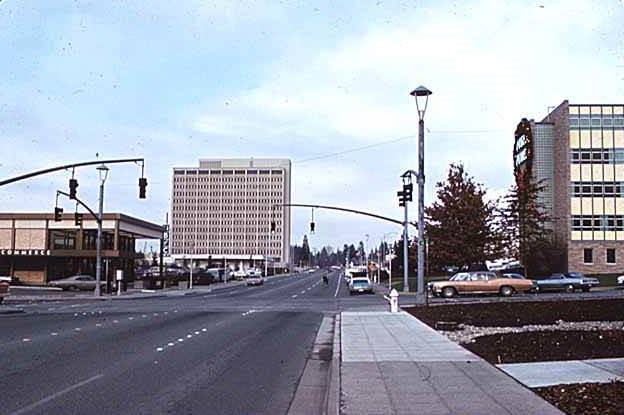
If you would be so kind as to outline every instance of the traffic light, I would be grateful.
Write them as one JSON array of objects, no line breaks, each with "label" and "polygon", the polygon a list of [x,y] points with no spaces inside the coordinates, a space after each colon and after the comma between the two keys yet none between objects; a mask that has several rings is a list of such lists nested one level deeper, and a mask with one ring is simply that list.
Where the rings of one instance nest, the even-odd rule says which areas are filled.
[{"label": "traffic light", "polygon": [[77,226],[81,226],[82,224],[82,218],[83,214],[81,213],[76,212],[75,215],[75,225]]},{"label": "traffic light", "polygon": [[412,201],[413,184],[411,183],[407,184],[404,184],[403,186],[403,190],[405,197],[405,201]]},{"label": "traffic light", "polygon": [[406,204],[406,196],[404,191],[399,191],[398,190],[397,195],[399,198],[399,205],[400,207],[404,207]]},{"label": "traffic light", "polygon": [[276,231],[276,223],[275,221],[271,221],[271,233],[277,232]]},{"label": "traffic light", "polygon": [[139,198],[141,199],[145,199],[146,197],[146,191],[147,183],[147,179],[143,177],[139,178]]},{"label": "traffic light", "polygon": [[63,220],[62,219],[63,209],[59,207],[55,207],[54,216],[54,220],[55,222],[59,222]]},{"label": "traffic light", "polygon": [[311,221],[313,222],[310,222],[310,231],[313,235],[315,232],[315,222]]},{"label": "traffic light", "polygon": [[75,199],[76,197],[76,193],[78,185],[78,183],[77,179],[71,178],[69,181],[69,198],[71,199]]}]

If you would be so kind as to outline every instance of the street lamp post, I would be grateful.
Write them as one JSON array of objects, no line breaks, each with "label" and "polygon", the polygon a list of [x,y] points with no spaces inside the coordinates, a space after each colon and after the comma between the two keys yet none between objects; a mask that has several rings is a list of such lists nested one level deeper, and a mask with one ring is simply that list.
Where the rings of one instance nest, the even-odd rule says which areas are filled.
[{"label": "street lamp post", "polygon": [[98,297],[101,296],[101,272],[102,236],[103,209],[104,193],[104,186],[109,170],[107,166],[103,164],[97,167],[100,181],[99,198],[98,223],[96,246],[96,285],[94,295]]},{"label": "street lamp post", "polygon": [[[410,93],[415,99],[419,120],[418,153],[418,228],[417,271],[417,282],[418,286],[417,290],[416,303],[421,305],[426,303],[426,293],[424,285],[424,191],[425,178],[424,169],[424,118],[429,96],[433,93],[423,86],[420,86]],[[419,98],[422,100],[424,96],[424,102],[419,102]]]}]

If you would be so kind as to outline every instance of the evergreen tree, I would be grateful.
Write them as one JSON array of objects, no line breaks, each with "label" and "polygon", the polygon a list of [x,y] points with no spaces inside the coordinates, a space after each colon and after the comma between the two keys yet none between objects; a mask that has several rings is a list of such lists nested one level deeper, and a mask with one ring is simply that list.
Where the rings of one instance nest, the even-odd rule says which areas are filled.
[{"label": "evergreen tree", "polygon": [[300,260],[303,266],[307,266],[311,265],[311,261],[312,259],[310,251],[309,243],[308,242],[307,235],[304,235],[302,245]]},{"label": "evergreen tree", "polygon": [[427,231],[430,242],[429,260],[433,269],[439,270],[451,266],[459,268],[478,266],[489,260],[498,258],[502,244],[500,232],[496,225],[496,203],[485,201],[486,191],[481,184],[476,183],[473,178],[466,173],[462,164],[451,164],[446,181],[437,183],[437,199],[430,207],[426,208],[426,214],[428,218]]},{"label": "evergreen tree", "polygon": [[539,194],[545,190],[545,185],[541,182],[535,182],[530,176],[521,181],[520,187],[513,185],[504,198],[500,211],[500,222],[505,244],[505,254],[511,258],[518,258],[525,270],[525,275],[532,276],[564,271],[565,264],[564,247],[556,238],[551,228],[547,225],[551,219],[546,207],[539,199]]}]

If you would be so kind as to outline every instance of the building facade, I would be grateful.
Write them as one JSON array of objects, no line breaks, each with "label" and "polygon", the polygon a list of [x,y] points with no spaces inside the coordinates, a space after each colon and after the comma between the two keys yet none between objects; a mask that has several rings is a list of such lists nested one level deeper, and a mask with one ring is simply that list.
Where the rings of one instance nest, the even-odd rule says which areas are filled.
[{"label": "building facade", "polygon": [[[0,275],[10,275],[18,277],[24,284],[43,284],[49,281],[77,274],[86,274],[95,277],[97,223],[95,219],[84,215],[81,225],[76,225],[74,214],[62,214],[62,221],[54,221],[54,214],[42,213],[0,213]],[[135,244],[136,239],[160,239],[162,232],[161,226],[122,214],[114,213],[105,213],[103,221],[102,254],[103,262],[103,279],[107,278],[112,281],[116,270],[123,270],[125,281],[134,281]]]},{"label": "building facade", "polygon": [[564,243],[567,254],[567,270],[592,274],[611,274],[621,272],[624,264],[624,104],[572,104],[565,100],[541,121],[522,119],[516,128],[514,150],[514,167],[517,184],[526,173],[537,181],[541,180],[547,188],[538,196],[549,210],[555,235]]},{"label": "building facade", "polygon": [[[173,168],[170,245],[169,250],[172,258],[178,262],[192,260],[194,265],[207,265],[214,261],[237,267],[261,266],[266,259],[274,267],[287,267],[290,261],[290,208],[282,206],[291,201],[291,162],[287,159],[200,159],[198,167]],[[276,229],[271,233],[271,221],[275,221]]]}]

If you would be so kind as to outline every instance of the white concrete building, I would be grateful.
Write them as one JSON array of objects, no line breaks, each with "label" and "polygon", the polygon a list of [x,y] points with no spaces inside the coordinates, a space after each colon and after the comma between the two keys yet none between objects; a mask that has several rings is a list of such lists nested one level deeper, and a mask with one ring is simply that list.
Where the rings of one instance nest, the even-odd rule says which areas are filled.
[{"label": "white concrete building", "polygon": [[[279,205],[291,203],[291,162],[287,159],[253,159],[199,159],[199,167],[174,167],[172,180],[170,254],[177,262],[188,261],[192,258],[195,265],[204,265],[210,262],[247,267],[251,265],[262,266],[267,257],[271,266],[286,267],[290,260],[290,208]],[[274,216],[277,230],[271,235],[271,222]]]}]

